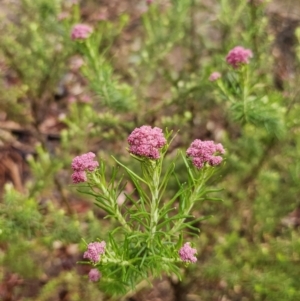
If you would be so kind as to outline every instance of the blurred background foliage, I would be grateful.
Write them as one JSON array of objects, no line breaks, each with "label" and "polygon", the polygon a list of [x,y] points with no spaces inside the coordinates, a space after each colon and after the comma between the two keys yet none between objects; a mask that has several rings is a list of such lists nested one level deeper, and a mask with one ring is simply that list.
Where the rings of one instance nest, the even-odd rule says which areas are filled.
[{"label": "blurred background foliage", "polygon": [[[300,203],[299,199],[300,153],[299,90],[300,36],[300,9],[298,0],[288,0],[284,5],[280,1],[238,0],[158,0],[149,5],[145,0],[126,1],[18,0],[3,0],[0,4],[0,147],[0,181],[1,191],[0,216],[0,300],[112,300],[87,281],[88,267],[75,265],[82,257],[85,245],[81,238],[89,242],[99,238],[105,239],[106,231],[115,225],[87,199],[78,194],[70,183],[70,164],[73,156],[92,150],[103,160],[112,164],[111,154],[132,165],[126,150],[126,138],[135,127],[147,124],[180,131],[172,144],[170,156],[177,147],[185,150],[194,139],[215,140],[226,147],[226,161],[211,185],[223,188],[218,194],[224,202],[205,202],[195,209],[194,216],[213,215],[197,225],[201,230],[200,237],[192,240],[199,251],[197,265],[183,269],[184,279],[181,283],[170,277],[167,297],[154,285],[161,300],[223,300],[271,300],[300,300],[300,289],[298,267],[300,252]],[[240,99],[241,87],[237,74],[226,65],[225,58],[229,50],[238,45],[251,49],[254,55],[249,67],[250,96],[251,107],[245,112],[238,101],[232,106],[231,98]],[[78,21],[95,27],[94,42],[98,44],[97,66],[83,56],[81,46],[70,40],[70,30]],[[222,82],[229,94],[225,95],[208,77],[214,71],[222,72]],[[152,300],[148,290],[125,296],[122,300]]]}]

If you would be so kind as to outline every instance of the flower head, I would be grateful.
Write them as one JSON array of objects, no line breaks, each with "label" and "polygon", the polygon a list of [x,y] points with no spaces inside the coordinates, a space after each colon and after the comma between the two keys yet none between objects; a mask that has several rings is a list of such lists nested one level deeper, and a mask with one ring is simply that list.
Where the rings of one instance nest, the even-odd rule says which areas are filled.
[{"label": "flower head", "polygon": [[186,153],[188,157],[192,157],[192,161],[193,165],[200,169],[203,167],[206,162],[210,165],[212,166],[219,165],[222,161],[222,157],[220,156],[215,156],[216,153],[222,154],[226,153],[221,143],[216,144],[212,141],[202,141],[199,139],[195,139],[192,143],[189,148],[188,148]]},{"label": "flower head", "polygon": [[227,63],[231,65],[232,67],[236,69],[240,67],[240,65],[249,63],[249,59],[253,57],[253,54],[251,50],[247,49],[244,48],[240,46],[237,46],[230,50],[226,58]]},{"label": "flower head", "polygon": [[91,152],[78,156],[75,157],[72,162],[72,167],[74,171],[83,171],[87,170],[91,171],[95,170],[95,168],[99,166],[99,164],[98,162],[93,160],[95,158],[95,154]]},{"label": "flower head", "polygon": [[101,241],[103,242],[97,242],[89,243],[88,246],[87,251],[84,253],[83,258],[86,258],[95,263],[99,261],[100,259],[100,255],[104,254],[106,245],[105,241]]},{"label": "flower head", "polygon": [[101,273],[97,270],[99,269],[93,268],[95,269],[91,269],[88,275],[89,275],[89,277],[90,281],[95,282],[97,282],[101,277]]},{"label": "flower head", "polygon": [[86,176],[86,171],[94,171],[99,165],[98,161],[94,161],[95,155],[94,153],[90,152],[80,156],[76,156],[73,160],[71,165],[74,172],[72,176],[73,183],[78,183],[87,181]]},{"label": "flower head", "polygon": [[129,136],[128,139],[129,146],[130,144],[129,152],[136,155],[150,158],[151,159],[159,159],[160,155],[158,150],[166,144],[166,140],[161,129],[156,127],[152,128],[149,126],[144,126],[135,129]]},{"label": "flower head", "polygon": [[83,40],[88,38],[92,32],[94,30],[89,25],[83,24],[77,24],[73,26],[71,33],[71,39],[74,40]]},{"label": "flower head", "polygon": [[198,252],[197,251],[196,249],[191,247],[189,242],[186,242],[183,247],[179,249],[179,255],[182,261],[187,262],[194,263],[198,260],[197,259],[194,255]]},{"label": "flower head", "polygon": [[221,77],[221,74],[218,72],[214,72],[209,76],[209,80],[213,82],[214,81],[215,81]]}]

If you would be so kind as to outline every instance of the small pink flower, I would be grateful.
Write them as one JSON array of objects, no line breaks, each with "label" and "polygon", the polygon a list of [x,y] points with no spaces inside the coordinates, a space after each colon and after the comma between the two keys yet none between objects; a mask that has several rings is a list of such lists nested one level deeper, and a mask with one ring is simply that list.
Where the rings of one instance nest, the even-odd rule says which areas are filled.
[{"label": "small pink flower", "polygon": [[75,184],[83,182],[86,182],[87,180],[87,179],[85,171],[75,171],[71,176],[73,183]]},{"label": "small pink flower", "polygon": [[187,156],[192,158],[192,162],[194,166],[195,166],[199,169],[203,168],[206,161],[209,165],[214,166],[219,165],[222,161],[223,160],[221,156],[215,156],[216,153],[222,154],[226,153],[221,143],[216,144],[212,141],[202,141],[199,139],[195,139],[192,143],[186,152]]},{"label": "small pink flower", "polygon": [[215,81],[221,77],[221,74],[218,72],[214,72],[209,76],[209,80],[213,82],[214,81]]},{"label": "small pink flower", "polygon": [[75,157],[72,162],[72,169],[75,171],[83,171],[87,170],[90,171],[94,171],[97,166],[98,168],[99,164],[97,161],[94,161],[95,155],[94,153],[90,152],[79,156],[77,156]]},{"label": "small pink flower", "polygon": [[196,249],[191,247],[189,242],[186,242],[182,248],[180,248],[179,253],[178,251],[180,257],[182,261],[191,263],[195,263],[197,260],[198,259],[194,256],[197,252],[197,250]]},{"label": "small pink flower", "polygon": [[85,24],[77,24],[73,26],[71,33],[71,39],[74,40],[83,40],[88,38],[93,31],[92,27],[89,26]]},{"label": "small pink flower", "polygon": [[129,152],[136,155],[150,158],[151,159],[159,159],[160,155],[158,150],[163,147],[167,142],[165,138],[161,129],[156,127],[152,128],[149,126],[143,126],[135,129],[129,136],[128,139],[129,146],[130,144]]},{"label": "small pink flower", "polygon": [[146,0],[146,2],[149,6],[150,5],[153,3],[153,0]]},{"label": "small pink flower", "polygon": [[97,270],[99,269],[93,268],[95,269],[91,269],[88,275],[89,275],[89,277],[90,281],[95,282],[97,282],[101,277],[101,273]]},{"label": "small pink flower", "polygon": [[247,49],[244,48],[240,46],[237,46],[230,50],[226,58],[227,63],[231,65],[232,67],[236,69],[240,67],[243,64],[247,64],[249,63],[249,59],[253,57],[253,54],[251,50]]},{"label": "small pink flower", "polygon": [[99,261],[100,259],[100,255],[104,254],[106,245],[105,241],[101,241],[103,242],[97,242],[89,243],[88,246],[87,251],[84,253],[83,258],[86,258],[95,263]]},{"label": "small pink flower", "polygon": [[98,161],[94,161],[95,155],[94,153],[90,152],[80,156],[76,156],[73,160],[71,165],[74,172],[71,177],[72,177],[73,183],[77,183],[84,182],[87,180],[86,175],[86,171],[90,171],[91,172],[95,170],[99,165]]}]

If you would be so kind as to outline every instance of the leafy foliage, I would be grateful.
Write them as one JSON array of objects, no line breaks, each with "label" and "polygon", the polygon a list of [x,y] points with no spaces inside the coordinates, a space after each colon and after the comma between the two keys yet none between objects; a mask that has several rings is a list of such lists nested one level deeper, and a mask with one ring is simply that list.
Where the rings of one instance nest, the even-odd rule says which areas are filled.
[{"label": "leafy foliage", "polygon": [[[160,277],[160,271],[184,275],[180,287],[185,301],[187,292],[205,300],[299,300],[299,289],[296,263],[299,259],[299,220],[298,213],[300,140],[299,135],[299,56],[299,31],[290,16],[297,16],[297,1],[289,0],[286,6],[295,8],[295,13],[273,13],[268,4],[257,1],[226,0],[211,2],[192,0],[155,1],[150,5],[132,6],[124,12],[121,5],[114,7],[115,13],[104,20],[89,19],[84,10],[92,1],[80,5],[69,2],[40,0],[23,0],[9,3],[8,14],[2,17],[0,55],[1,120],[16,121],[24,128],[30,127],[35,152],[28,159],[30,169],[23,195],[7,184],[0,205],[0,255],[2,280],[11,273],[18,273],[24,279],[40,279],[49,272],[47,267],[56,245],[78,245],[77,260],[81,260],[85,245],[79,238],[84,236],[87,242],[102,238],[114,246],[119,258],[125,255],[127,263],[136,259],[137,269],[133,263],[122,266],[119,262],[101,266],[104,275],[100,281],[100,288],[109,292],[132,285],[132,281],[149,275],[145,272],[150,266]],[[145,231],[140,238],[132,237],[117,223],[103,219],[103,210],[117,208],[106,204],[107,198],[98,196],[96,202],[101,207],[93,213],[90,208],[82,214],[76,212],[74,202],[80,198],[69,185],[69,166],[73,156],[93,150],[108,166],[98,174],[104,177],[113,193],[113,200],[122,195],[125,181],[115,181],[125,166],[132,171],[123,176],[129,187],[137,185],[136,190],[126,194],[126,200],[119,211],[108,212],[111,217],[121,217],[133,227],[139,222],[144,223],[144,229],[152,229],[150,215],[141,214],[140,206],[148,207],[147,186],[142,180],[148,175],[139,170],[139,164],[128,160],[123,142],[133,128],[144,124],[148,124],[181,131],[169,149],[162,168],[159,230],[152,250],[148,243]],[[184,157],[179,157],[174,168],[174,148],[186,149],[189,142],[195,138],[220,141],[226,148],[226,165],[212,178],[206,178],[207,189],[194,196],[200,200],[188,214],[191,178],[186,178],[187,165]],[[179,230],[187,230],[189,239],[199,251],[197,267],[179,270],[158,260],[157,253],[162,247],[164,234],[175,226]],[[71,301],[106,297],[73,270],[48,279],[47,283],[36,293],[38,300],[49,300],[57,296],[56,291],[64,287],[69,287]],[[82,55],[84,63],[77,74],[92,97],[88,103],[68,103],[64,95],[57,99],[57,88],[68,69],[68,59],[74,55]],[[228,51],[238,44],[251,49],[254,55],[248,64],[237,70],[230,68],[224,60]],[[60,131],[55,145],[48,142],[40,127],[54,107],[59,107],[59,118]],[[70,41],[70,34],[73,24],[84,21],[94,26],[94,34],[87,41]],[[178,248],[173,243],[162,255],[172,258]],[[212,71],[219,71],[222,76],[217,82],[207,80]],[[204,202],[211,196],[224,199],[222,203]],[[114,162],[110,155],[118,158],[119,168],[112,170]],[[57,17],[64,11],[70,15],[62,21]],[[118,273],[120,281],[112,281],[110,274]],[[216,181],[223,191],[216,191]],[[210,220],[203,220],[203,216],[211,216]],[[113,230],[116,237],[107,235]],[[283,83],[278,90],[278,81]]]}]

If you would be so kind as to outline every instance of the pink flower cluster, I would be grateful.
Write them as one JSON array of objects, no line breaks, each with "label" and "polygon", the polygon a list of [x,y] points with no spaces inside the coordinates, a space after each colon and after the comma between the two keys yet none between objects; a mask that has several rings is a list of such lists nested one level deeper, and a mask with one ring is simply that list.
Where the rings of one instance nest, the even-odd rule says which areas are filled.
[{"label": "pink flower cluster", "polygon": [[95,263],[99,261],[100,259],[100,255],[104,254],[106,245],[105,241],[101,241],[103,242],[97,242],[89,243],[88,246],[87,251],[84,253],[83,258],[86,258]]},{"label": "pink flower cluster", "polygon": [[89,26],[85,24],[77,24],[73,26],[71,33],[71,39],[74,40],[83,40],[88,38],[93,31],[92,27]]},{"label": "pink flower cluster", "polygon": [[149,126],[143,126],[135,129],[129,136],[128,139],[129,146],[130,144],[129,152],[135,155],[146,157],[153,159],[159,159],[160,155],[158,150],[163,147],[167,142],[165,138],[161,129],[156,127],[152,128]]},{"label": "pink flower cluster", "polygon": [[84,182],[87,180],[86,175],[86,171],[94,171],[97,166],[98,168],[99,164],[98,162],[93,160],[95,158],[95,154],[91,152],[75,157],[72,162],[72,168],[74,172],[71,177],[72,177],[73,183],[77,183]]},{"label": "pink flower cluster", "polygon": [[193,165],[200,169],[203,167],[206,162],[208,162],[208,164],[212,166],[219,165],[222,161],[222,157],[220,156],[215,156],[216,153],[222,154],[226,153],[221,143],[216,144],[212,141],[202,141],[199,139],[195,139],[192,143],[189,148],[188,148],[186,153],[188,157],[192,157],[192,161]]},{"label": "pink flower cluster", "polygon": [[249,59],[253,57],[253,54],[251,50],[243,48],[242,46],[236,46],[236,47],[229,51],[229,52],[226,58],[227,63],[231,65],[232,67],[236,69],[240,67],[243,64],[247,64],[249,63]]},{"label": "pink flower cluster", "polygon": [[213,82],[214,81],[215,81],[221,77],[221,74],[218,72],[214,72],[209,76],[209,80]]},{"label": "pink flower cluster", "polygon": [[97,282],[101,277],[101,273],[97,270],[99,269],[93,268],[95,269],[91,269],[88,275],[89,275],[89,277],[90,281],[95,282]]},{"label": "pink flower cluster", "polygon": [[197,250],[196,249],[191,247],[189,242],[186,242],[183,247],[179,249],[179,255],[182,261],[191,263],[195,263],[197,260],[198,259],[194,256],[197,252]]}]

